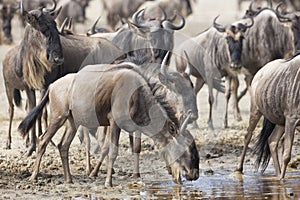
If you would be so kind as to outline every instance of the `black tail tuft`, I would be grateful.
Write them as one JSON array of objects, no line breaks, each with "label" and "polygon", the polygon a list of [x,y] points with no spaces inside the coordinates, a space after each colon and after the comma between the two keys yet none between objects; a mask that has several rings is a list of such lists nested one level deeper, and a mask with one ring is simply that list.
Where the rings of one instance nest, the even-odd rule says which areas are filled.
[{"label": "black tail tuft", "polygon": [[45,94],[41,102],[32,110],[30,112],[20,124],[18,128],[18,130],[21,134],[22,137],[25,137],[28,133],[30,129],[34,126],[37,119],[42,113],[43,109],[49,100],[49,89],[48,89]]},{"label": "black tail tuft", "polygon": [[14,89],[13,93],[13,97],[15,105],[18,107],[20,107],[22,102],[21,101],[22,99],[20,90],[16,89]]},{"label": "black tail tuft", "polygon": [[268,139],[273,131],[276,125],[271,122],[266,118],[264,116],[263,127],[260,134],[259,135],[254,148],[254,152],[259,155],[258,156],[256,160],[256,169],[258,170],[261,164],[262,168],[262,172],[264,172],[267,167],[270,160],[270,155],[271,157],[270,150],[268,143]]}]

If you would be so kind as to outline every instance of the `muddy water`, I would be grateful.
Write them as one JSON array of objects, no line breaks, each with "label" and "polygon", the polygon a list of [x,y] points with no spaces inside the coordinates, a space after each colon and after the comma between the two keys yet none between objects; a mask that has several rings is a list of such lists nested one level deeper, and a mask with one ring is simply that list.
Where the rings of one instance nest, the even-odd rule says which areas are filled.
[{"label": "muddy water", "polygon": [[[271,172],[267,172],[263,176],[259,174],[250,174],[241,175],[233,173],[234,174],[227,174],[223,173],[211,175],[201,175],[197,181],[190,182],[186,182],[182,185],[173,184],[172,181],[164,180],[166,181],[149,181],[142,183],[141,182],[129,183],[124,189],[125,193],[123,193],[124,196],[131,195],[129,196],[144,199],[207,199],[205,198],[214,199],[289,199],[300,199],[300,186],[299,182],[300,174],[299,172],[289,173],[286,180],[282,181],[279,180],[274,177]],[[95,193],[90,195],[72,197],[75,199],[94,199],[92,200],[102,199],[102,196]],[[127,199],[125,196],[120,199]]]}]

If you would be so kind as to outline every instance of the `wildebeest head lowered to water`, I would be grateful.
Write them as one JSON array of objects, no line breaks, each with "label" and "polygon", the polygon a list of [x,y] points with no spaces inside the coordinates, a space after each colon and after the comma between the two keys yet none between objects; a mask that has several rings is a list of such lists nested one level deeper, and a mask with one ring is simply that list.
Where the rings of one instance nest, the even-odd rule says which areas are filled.
[{"label": "wildebeest head lowered to water", "polygon": [[[112,65],[90,65],[85,67],[76,74],[72,74],[65,76],[53,83],[50,87],[49,91],[42,101],[20,125],[18,129],[25,133],[27,128],[28,129],[46,104],[48,97],[50,100],[51,120],[48,129],[40,138],[38,154],[33,174],[30,179],[36,179],[38,174],[41,158],[49,141],[54,135],[60,126],[62,126],[66,120],[70,121],[68,130],[58,146],[64,167],[65,179],[68,182],[72,182],[68,161],[68,153],[69,147],[75,135],[77,127],[81,125],[87,127],[110,126],[109,138],[101,148],[101,153],[98,165],[94,168],[99,168],[105,157],[109,151],[109,167],[105,184],[107,186],[112,186],[112,167],[117,155],[118,144],[120,129],[130,132],[139,131],[152,138],[157,147],[161,152],[163,157],[170,168],[173,178],[176,183],[181,183],[181,171],[185,170],[187,180],[196,180],[199,176],[199,157],[193,136],[185,129],[191,115],[190,112],[181,125],[180,125],[175,113],[166,100],[161,94],[156,94],[156,83],[147,82],[151,79],[133,63],[125,62],[124,63]],[[82,91],[85,91],[85,95],[82,95]],[[88,82],[82,80],[88,79]]]}]

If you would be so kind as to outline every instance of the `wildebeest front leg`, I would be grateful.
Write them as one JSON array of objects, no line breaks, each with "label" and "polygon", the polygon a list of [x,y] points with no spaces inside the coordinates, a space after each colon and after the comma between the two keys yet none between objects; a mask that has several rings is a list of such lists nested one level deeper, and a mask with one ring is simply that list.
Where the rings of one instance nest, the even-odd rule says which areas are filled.
[{"label": "wildebeest front leg", "polygon": [[238,104],[237,94],[239,85],[239,82],[238,77],[232,77],[231,84],[231,89],[233,97],[234,113],[235,118],[237,121],[241,121],[242,120],[239,107]]},{"label": "wildebeest front leg", "polygon": [[11,149],[11,132],[12,124],[14,113],[13,95],[13,88],[9,87],[9,85],[5,85],[7,97],[9,105],[9,125],[7,139],[6,145],[6,149]]},{"label": "wildebeest front leg", "polygon": [[132,134],[134,134],[133,141],[133,147],[132,152],[134,156],[134,163],[133,176],[134,178],[138,178],[140,177],[139,162],[139,158],[141,150],[141,132],[139,131],[137,131]]},{"label": "wildebeest front leg", "polygon": [[240,160],[240,161],[237,167],[236,166],[236,171],[242,173],[243,171],[243,165],[247,150],[247,149],[252,137],[254,129],[255,129],[258,122],[262,115],[258,109],[256,109],[256,106],[251,105],[249,121],[249,125],[247,129],[247,133],[244,138],[244,145]]},{"label": "wildebeest front leg", "polygon": [[[194,90],[197,97],[197,94],[201,89],[203,86],[205,82],[202,77],[201,78],[197,78],[196,81]],[[199,128],[199,127],[196,120],[193,122],[192,121],[193,127],[194,128]]]},{"label": "wildebeest front leg", "polygon": [[270,150],[270,151],[273,161],[276,175],[279,176],[281,172],[279,160],[278,153],[278,144],[281,138],[284,133],[284,127],[282,126],[276,125],[275,128],[272,133],[268,139],[268,143]]},{"label": "wildebeest front leg", "polygon": [[[30,133],[30,144],[26,144],[27,148],[28,147],[26,155],[29,156],[31,156],[34,150],[35,152],[36,148],[36,139],[37,141],[36,132],[36,126],[34,125],[31,130]],[[27,98],[28,96],[28,101],[27,101],[29,106],[28,111],[31,111],[36,105],[36,98],[35,91],[27,88],[26,90]]]},{"label": "wildebeest front leg", "polygon": [[[100,146],[100,155],[99,160],[97,164],[93,170],[90,174],[89,177],[96,177],[98,174],[100,168],[103,162],[109,151],[110,144],[110,140],[111,128],[109,127],[108,126],[105,130],[106,133],[104,133],[104,131],[102,136],[106,136],[105,137],[103,144],[103,145]],[[106,131],[107,130],[109,131]]]},{"label": "wildebeest front leg", "polygon": [[284,145],[284,149],[282,163],[282,170],[281,172],[280,179],[284,179],[284,178],[286,171],[287,166],[291,158],[291,154],[293,142],[295,129],[300,120],[300,119],[295,119],[291,117],[287,116],[286,118],[285,125],[285,130]]},{"label": "wildebeest front leg", "polygon": [[121,129],[119,128],[112,118],[110,120],[110,125],[111,131],[110,138],[109,153],[108,157],[109,157],[108,161],[107,176],[105,182],[105,186],[108,187],[112,187],[112,182],[113,166],[118,154],[119,138]]},{"label": "wildebeest front leg", "polygon": [[66,183],[73,183],[70,171],[69,165],[69,161],[68,157],[69,153],[69,149],[70,145],[74,138],[76,133],[76,130],[74,122],[72,118],[70,117],[69,116],[68,122],[69,122],[67,127],[66,125],[66,128],[62,138],[61,139],[61,140],[57,146],[59,150],[60,156],[62,161],[62,165],[64,170],[64,176]]},{"label": "wildebeest front leg", "polygon": [[228,128],[228,109],[229,101],[231,94],[231,82],[232,78],[230,76],[226,76],[225,86],[225,90],[226,106],[225,110],[224,123],[224,128]]}]

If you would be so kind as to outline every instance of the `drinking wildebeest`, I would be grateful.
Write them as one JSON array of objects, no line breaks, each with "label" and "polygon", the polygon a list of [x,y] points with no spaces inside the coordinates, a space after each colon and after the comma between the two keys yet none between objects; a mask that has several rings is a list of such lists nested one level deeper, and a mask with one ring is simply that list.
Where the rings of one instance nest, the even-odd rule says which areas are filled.
[{"label": "drinking wildebeest", "polygon": [[[213,88],[220,89],[214,82],[214,79],[226,76],[229,83],[226,86],[226,97],[227,103],[224,121],[224,126],[228,127],[227,118],[228,102],[230,95],[230,77],[235,77],[241,68],[241,59],[243,44],[244,32],[254,25],[252,17],[250,24],[246,25],[248,18],[230,25],[231,26],[224,27],[216,23],[217,16],[214,20],[213,27],[196,36],[191,39],[187,40],[180,45],[175,53],[177,53],[182,56],[175,56],[177,71],[183,71],[185,60],[182,59],[185,51],[187,53],[191,63],[191,74],[196,77],[195,92],[197,94],[205,83],[207,83],[209,90],[209,103],[210,107],[208,123],[209,128],[213,129],[212,114],[212,105],[214,101],[213,92]],[[236,106],[235,114],[238,118],[240,116],[238,107]],[[236,96],[236,90],[232,93]]]},{"label": "drinking wildebeest", "polygon": [[[50,10],[46,9],[39,9],[28,12],[24,9],[21,1],[21,13],[29,24],[25,29],[24,37],[21,42],[19,51],[17,54],[15,70],[17,75],[24,81],[28,88],[38,90],[46,89],[49,84],[66,74],[76,72],[82,67],[87,64],[104,63],[112,63],[119,57],[123,55],[122,51],[110,42],[102,38],[91,38],[83,36],[71,35],[60,35],[60,34],[56,26],[55,19],[60,10],[61,9],[56,10],[56,1],[53,0],[54,4]],[[32,138],[32,145],[28,152],[29,156],[35,148],[35,138]]]},{"label": "drinking wildebeest", "polygon": [[[77,127],[80,125],[87,127],[110,126],[110,131],[107,135],[107,141],[101,148],[101,152],[100,161],[95,169],[96,171],[107,154],[109,158],[108,169],[105,185],[111,187],[112,185],[112,171],[113,165],[118,153],[118,143],[120,131],[122,129],[128,132],[138,131],[143,133],[152,138],[156,146],[162,150],[162,156],[171,170],[173,178],[176,183],[181,183],[181,170],[185,170],[187,180],[196,180],[199,176],[199,158],[194,139],[186,128],[186,125],[190,115],[186,118],[181,127],[175,114],[163,95],[156,95],[156,82],[150,83],[150,77],[139,71],[139,67],[132,63],[125,63],[110,65],[94,65],[86,66],[76,74],[70,74],[63,77],[52,84],[43,100],[22,122],[19,127],[22,134],[26,133],[26,129],[28,130],[44,107],[49,97],[51,117],[47,131],[39,138],[39,144],[38,153],[31,179],[32,180],[36,179],[39,171],[40,162],[49,141],[63,124],[68,120],[68,127],[58,146],[63,165],[66,183],[72,183],[72,178],[70,172],[68,160],[68,155],[69,147],[75,135]],[[85,95],[82,95],[82,91],[85,91]],[[90,80],[87,82],[83,80]]]},{"label": "drinking wildebeest", "polygon": [[[4,43],[5,44],[11,44],[13,41],[11,30],[12,29],[11,20],[12,20],[14,15],[19,7],[15,4],[15,2],[4,0],[0,5],[0,17],[1,17],[0,21],[1,25],[2,33],[0,33],[0,44]],[[2,35],[3,33],[3,37],[2,39]]]},{"label": "drinking wildebeest", "polygon": [[[262,114],[265,118],[263,128],[259,136],[259,139],[256,145],[256,152],[259,153],[257,160],[257,167],[259,167],[262,162],[263,170],[265,170],[268,164],[270,157],[273,159],[276,175],[283,179],[285,175],[287,166],[291,158],[291,150],[292,150],[295,128],[300,125],[300,114],[299,110],[300,94],[300,68],[299,70],[300,59],[299,52],[292,57],[286,60],[280,59],[270,62],[257,72],[252,82],[251,87],[253,94],[251,100],[251,110],[246,138],[250,140],[254,130]],[[279,141],[284,133],[282,163],[279,163],[277,150]],[[243,169],[241,164],[240,168]]]},{"label": "drinking wildebeest", "polygon": [[[182,73],[175,72],[171,72],[167,69],[166,64],[169,54],[167,54],[162,62],[161,66],[153,63],[148,63],[148,58],[140,59],[144,56],[142,55],[137,58],[136,57],[132,58],[130,57],[125,60],[130,61],[138,64],[139,70],[151,77],[150,82],[155,82],[159,83],[156,91],[156,95],[160,94],[167,97],[165,99],[169,102],[181,124],[183,119],[186,119],[189,111],[190,113],[188,124],[198,119],[198,112],[196,100],[196,97],[193,90],[192,83],[190,79],[190,73],[189,66],[187,66],[186,71]],[[133,177],[140,177],[139,162],[139,155],[141,151],[141,135],[138,133],[129,133],[130,139],[130,144],[132,151],[134,155],[134,164]],[[79,129],[83,131],[83,139],[87,142],[89,141],[89,137],[88,132],[84,129]],[[89,159],[89,154],[87,151],[87,172],[91,169]],[[89,149],[89,143],[86,144],[86,149]],[[98,174],[94,172],[91,176],[95,176]]]}]

